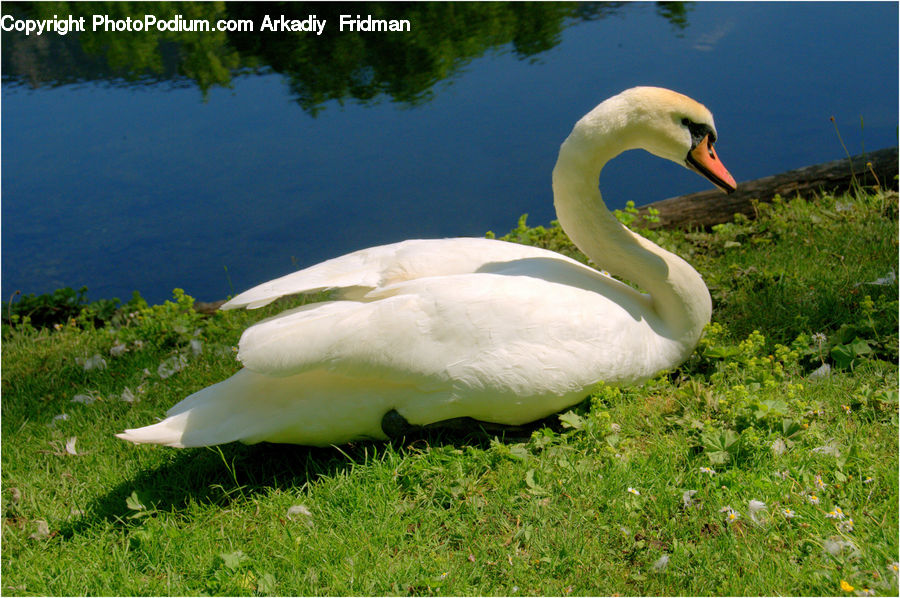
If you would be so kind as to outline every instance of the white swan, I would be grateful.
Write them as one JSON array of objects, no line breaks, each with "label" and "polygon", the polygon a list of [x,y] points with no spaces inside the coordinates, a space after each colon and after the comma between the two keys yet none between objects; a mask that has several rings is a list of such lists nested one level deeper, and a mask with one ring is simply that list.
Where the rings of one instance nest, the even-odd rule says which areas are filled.
[{"label": "white swan", "polygon": [[471,238],[409,241],[358,251],[254,287],[230,300],[222,309],[261,307],[285,295],[335,289],[336,300],[301,306],[251,326],[242,336],[238,357],[245,367],[230,378],[191,395],[173,407],[162,422],[117,435],[125,440],[181,447],[204,446],[236,441],[330,445],[363,438],[386,439],[382,424],[386,414],[397,414],[415,426],[461,417],[514,426],[539,419],[581,401],[597,381],[618,384],[636,383],[681,363],[692,352],[711,313],[711,300],[701,277],[685,261],[626,229],[606,208],[596,185],[604,163],[625,150],[640,148],[695,170],[729,193],[737,184],[712,151],[716,133],[711,112],[690,98],[662,88],[633,88],[603,102],[579,121],[561,147],[553,175],[555,206],[560,223],[573,242],[597,264],[646,290],[646,294],[571,259],[549,251],[494,240]]}]

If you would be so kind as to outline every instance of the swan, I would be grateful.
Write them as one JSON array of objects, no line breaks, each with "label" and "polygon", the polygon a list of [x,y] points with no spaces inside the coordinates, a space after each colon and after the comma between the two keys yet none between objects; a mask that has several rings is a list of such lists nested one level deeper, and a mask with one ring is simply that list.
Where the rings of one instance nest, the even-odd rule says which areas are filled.
[{"label": "swan", "polygon": [[607,161],[626,150],[641,148],[700,173],[725,192],[734,192],[737,184],[713,151],[717,136],[712,115],[703,105],[681,94],[661,88],[634,87],[604,101],[579,120],[561,148],[552,176],[555,209],[564,232],[597,266],[636,285],[644,292],[572,259],[547,250],[483,238],[412,240],[357,251],[259,285],[232,298],[221,309],[258,308],[286,295],[333,290],[332,299],[291,309],[249,327],[240,340],[238,358],[244,367],[228,379],[198,391],[175,405],[161,422],[116,435],[128,441],[182,447],[208,446],[235,441],[251,444],[263,441],[323,446],[363,439],[387,439],[394,422],[419,426],[463,417],[506,426],[529,423],[580,402],[597,382],[621,385],[638,383],[682,363],[694,349],[711,314],[711,299],[702,278],[686,261],[625,228],[606,208],[598,188],[599,173]]}]

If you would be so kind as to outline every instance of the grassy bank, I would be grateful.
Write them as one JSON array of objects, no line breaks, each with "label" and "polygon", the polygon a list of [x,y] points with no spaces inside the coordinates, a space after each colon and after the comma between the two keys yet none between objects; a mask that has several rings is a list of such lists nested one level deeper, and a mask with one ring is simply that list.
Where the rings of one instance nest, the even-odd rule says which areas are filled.
[{"label": "grassy bank", "polygon": [[[524,435],[498,438],[489,434],[436,432],[391,443],[361,443],[330,449],[267,445],[184,450],[126,444],[112,433],[151,422],[179,399],[236,371],[234,348],[245,325],[274,312],[196,314],[183,294],[162,306],[148,306],[136,300],[115,311],[98,305],[62,322],[29,322],[23,313],[10,318],[3,328],[2,425],[2,592],[6,595],[386,594],[525,595],[691,594],[896,595],[898,590],[897,195],[878,193],[761,205],[759,219],[720,226],[710,233],[647,232],[655,241],[687,258],[705,276],[715,304],[713,322],[695,355],[679,369],[636,388],[599,387],[585,403]],[[528,228],[523,222],[508,238],[574,252],[558,228]]]}]

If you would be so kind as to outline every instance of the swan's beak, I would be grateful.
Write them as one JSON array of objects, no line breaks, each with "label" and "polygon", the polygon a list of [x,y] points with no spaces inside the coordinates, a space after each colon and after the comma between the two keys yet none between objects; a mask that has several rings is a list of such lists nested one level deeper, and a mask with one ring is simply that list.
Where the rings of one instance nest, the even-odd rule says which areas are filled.
[{"label": "swan's beak", "polygon": [[691,169],[702,175],[726,193],[733,193],[737,187],[735,180],[719,160],[710,141],[710,137],[708,133],[696,146],[689,151],[686,160],[686,165]]}]

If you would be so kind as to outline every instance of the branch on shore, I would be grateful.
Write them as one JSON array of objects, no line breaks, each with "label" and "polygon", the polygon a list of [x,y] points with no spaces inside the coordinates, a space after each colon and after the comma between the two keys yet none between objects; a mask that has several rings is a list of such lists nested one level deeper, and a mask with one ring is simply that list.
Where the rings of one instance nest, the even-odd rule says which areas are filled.
[{"label": "branch on shore", "polygon": [[739,183],[737,191],[726,196],[716,189],[667,199],[643,206],[638,211],[646,216],[648,208],[654,208],[659,211],[659,222],[647,222],[647,228],[709,227],[713,225],[732,221],[734,214],[739,213],[752,218],[755,214],[752,200],[769,203],[776,194],[788,199],[798,196],[807,197],[820,192],[842,192],[859,185],[864,187],[878,185],[886,189],[897,189],[898,159],[898,148],[894,147],[831,162],[801,168],[776,175]]}]

